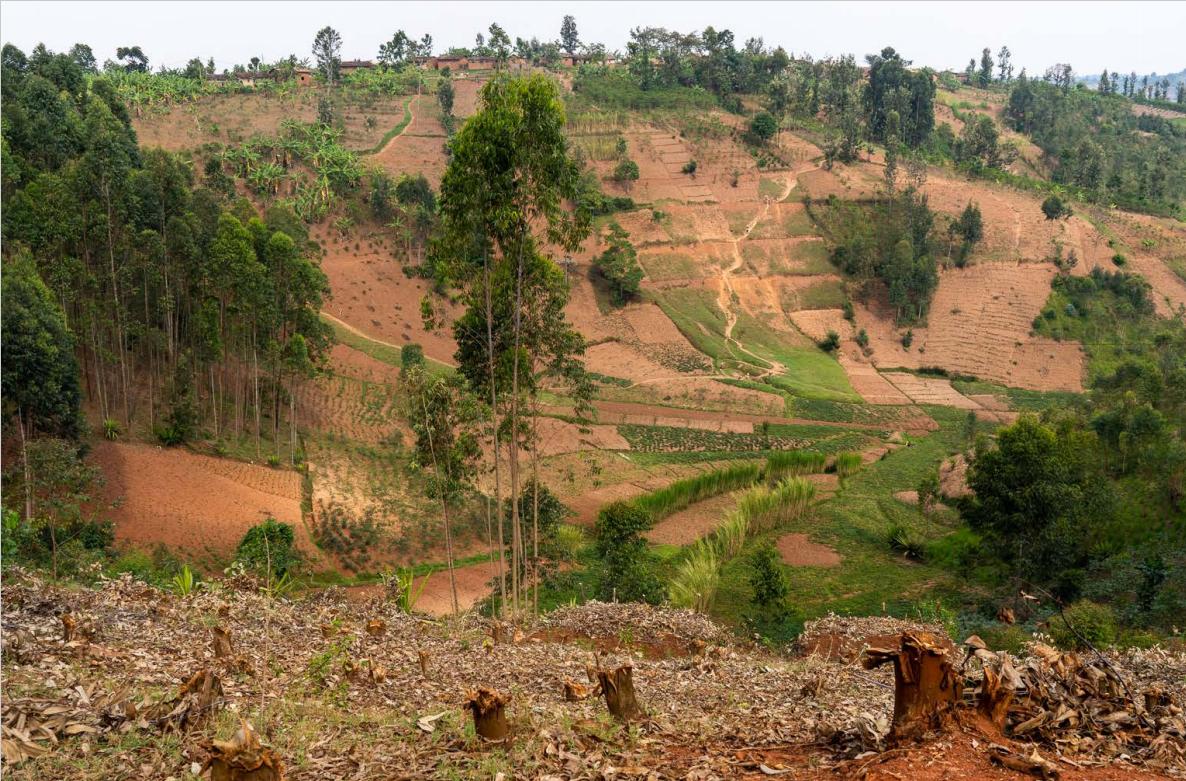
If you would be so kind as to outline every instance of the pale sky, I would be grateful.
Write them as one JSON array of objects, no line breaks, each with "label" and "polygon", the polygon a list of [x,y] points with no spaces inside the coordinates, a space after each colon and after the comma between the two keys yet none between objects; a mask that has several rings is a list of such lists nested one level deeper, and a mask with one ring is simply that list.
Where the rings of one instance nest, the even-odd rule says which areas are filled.
[{"label": "pale sky", "polygon": [[292,53],[307,58],[315,31],[328,24],[343,34],[343,58],[374,59],[380,44],[400,28],[417,38],[430,32],[438,53],[452,45],[473,45],[474,35],[496,20],[512,37],[556,39],[563,14],[575,15],[582,41],[604,42],[610,50],[623,49],[631,26],[662,26],[688,32],[711,26],[733,30],[738,47],[753,36],[793,52],[819,56],[854,53],[859,59],[890,44],[917,65],[960,69],[986,45],[995,53],[1003,43],[1011,48],[1016,69],[1040,73],[1055,62],[1069,62],[1080,75],[1109,70],[1168,73],[1186,68],[1186,2],[563,2],[41,2],[6,0],[0,4],[0,38],[27,51],[41,41],[54,51],[67,50],[75,41],[91,44],[100,63],[122,45],[141,45],[154,69],[160,65],[181,66],[191,57],[214,58],[219,69],[247,62],[254,54],[269,62]]}]

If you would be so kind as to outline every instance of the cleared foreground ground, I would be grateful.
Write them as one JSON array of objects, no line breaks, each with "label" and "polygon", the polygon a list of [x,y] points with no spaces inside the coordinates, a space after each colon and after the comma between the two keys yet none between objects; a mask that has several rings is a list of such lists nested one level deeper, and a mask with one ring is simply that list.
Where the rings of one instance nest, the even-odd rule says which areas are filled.
[{"label": "cleared foreground ground", "polygon": [[[329,593],[293,604],[225,588],[180,599],[126,579],[94,591],[52,587],[13,570],[4,583],[4,774],[11,779],[186,778],[208,758],[211,739],[228,739],[245,717],[280,757],[290,780],[525,777],[557,779],[652,778],[732,779],[746,777],[910,779],[1027,778],[990,763],[991,745],[1003,744],[1024,755],[1038,749],[1068,781],[1168,778],[1183,772],[1183,739],[1168,732],[1156,746],[1119,746],[1107,728],[1064,727],[1059,749],[1042,739],[1035,745],[981,733],[975,723],[907,749],[882,752],[892,706],[892,674],[883,668],[867,673],[852,663],[871,637],[881,642],[912,626],[893,619],[827,620],[808,628],[806,647],[831,650],[832,657],[787,657],[733,644],[731,634],[694,613],[598,603],[557,611],[539,624],[499,628],[473,616],[441,623],[405,615],[378,599],[361,605]],[[649,719],[624,729],[609,718],[601,698],[564,702],[564,681],[586,682],[586,666],[597,663],[606,668],[632,662],[635,688]],[[1138,692],[1156,686],[1180,706],[1186,657],[1154,649],[1110,657]],[[491,686],[508,695],[512,740],[505,746],[479,746],[459,705],[475,686]],[[179,683],[204,669],[220,677],[222,693],[208,717],[176,694]],[[213,653],[211,626],[227,631],[231,654],[218,658]],[[75,639],[62,641],[62,612],[78,622]],[[382,632],[367,632],[366,623],[382,620]],[[1043,664],[1026,658],[1016,665]]]}]

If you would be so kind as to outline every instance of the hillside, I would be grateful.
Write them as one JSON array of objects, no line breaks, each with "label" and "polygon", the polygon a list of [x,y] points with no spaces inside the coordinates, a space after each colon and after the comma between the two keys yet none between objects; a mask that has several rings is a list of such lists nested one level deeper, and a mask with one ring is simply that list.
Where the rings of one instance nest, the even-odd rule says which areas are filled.
[{"label": "hillside", "polygon": [[[894,697],[889,670],[861,671],[853,661],[866,646],[902,631],[937,630],[886,618],[821,621],[804,639],[818,647],[843,647],[843,655],[780,656],[735,643],[728,632],[692,612],[596,603],[557,611],[539,623],[512,630],[473,615],[437,622],[406,615],[381,597],[354,604],[332,593],[289,604],[223,586],[180,599],[125,578],[92,589],[62,590],[13,570],[5,583],[4,760],[9,778],[113,777],[135,767],[142,776],[187,778],[221,752],[216,748],[246,717],[289,779],[493,776],[505,773],[539,778],[642,777],[754,778],[778,775],[796,779],[855,773],[868,778],[1024,778],[990,759],[998,747],[1014,762],[1038,752],[1063,780],[1155,779],[1183,759],[1179,684],[1186,673],[1186,656],[1148,650],[1109,655],[1136,691],[1160,692],[1180,709],[1151,703],[1149,713],[1168,733],[1152,743],[1137,726],[1113,732],[1061,720],[1011,742],[968,715],[966,725],[918,746],[881,753]],[[633,686],[646,717],[631,725],[614,722],[598,694],[589,695],[587,669],[633,665]],[[511,738],[505,745],[482,745],[460,703],[476,687],[491,687],[506,696]],[[1018,668],[1046,680],[1077,680],[1076,666],[1059,673],[1036,656],[1017,659]],[[1083,692],[1078,706],[1095,712],[1122,699]],[[229,654],[220,655],[210,627],[229,638]],[[175,695],[179,681],[213,680],[204,690],[190,684]],[[68,620],[78,628],[63,641],[62,624]],[[1033,702],[1018,703],[1018,715],[1041,700]]]},{"label": "hillside", "polygon": [[[204,776],[206,761],[283,762],[290,777],[791,778],[1179,778],[1186,761],[1182,632],[1186,603],[1186,129],[1170,109],[1074,85],[1067,65],[1042,78],[931,72],[893,50],[815,59],[722,32],[632,28],[626,53],[509,38],[496,23],[473,46],[434,55],[432,40],[398,32],[373,61],[343,60],[335,28],[317,32],[314,70],[291,58],[216,75],[202,60],[154,73],[128,48],[101,68],[82,51],[4,49],[4,218],[4,770],[15,777]],[[500,728],[499,703],[511,718],[511,742],[485,745],[473,731]],[[631,711],[619,665],[631,666],[646,720]],[[242,717],[269,747],[228,745]]]}]

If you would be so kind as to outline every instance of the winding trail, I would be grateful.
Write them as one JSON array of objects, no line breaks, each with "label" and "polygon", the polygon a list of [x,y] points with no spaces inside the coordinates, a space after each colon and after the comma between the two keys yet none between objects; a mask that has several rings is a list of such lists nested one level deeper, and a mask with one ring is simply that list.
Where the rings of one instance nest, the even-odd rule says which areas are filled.
[{"label": "winding trail", "polygon": [[757,213],[747,225],[741,235],[731,240],[733,262],[727,267],[721,267],[721,284],[718,299],[718,305],[727,318],[724,333],[725,340],[735,346],[737,350],[748,355],[763,364],[770,364],[770,368],[762,372],[758,377],[772,376],[785,373],[787,367],[772,359],[760,357],[742,345],[732,334],[738,318],[734,305],[736,295],[732,282],[732,275],[745,263],[740,248],[740,242],[747,238],[759,222],[767,216],[772,202],[781,202],[790,195],[797,183],[798,172],[793,170],[784,182],[784,189],[776,199],[766,197]]},{"label": "winding trail", "polygon": [[415,121],[415,114],[412,108],[413,103],[418,102],[421,96],[418,94],[410,97],[405,106],[405,112],[407,120],[401,130],[389,138],[380,148],[369,153],[369,156],[380,156],[387,152],[391,145],[408,131]]}]

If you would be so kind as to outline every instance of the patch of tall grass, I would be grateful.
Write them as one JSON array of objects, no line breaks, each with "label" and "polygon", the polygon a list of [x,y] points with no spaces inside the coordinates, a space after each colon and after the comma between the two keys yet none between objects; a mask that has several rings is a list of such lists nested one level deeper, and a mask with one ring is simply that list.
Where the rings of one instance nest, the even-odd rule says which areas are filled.
[{"label": "patch of tall grass", "polygon": [[677,607],[685,607],[706,613],[711,609],[719,585],[721,562],[716,545],[706,540],[700,540],[693,548],[691,555],[680,565],[668,588],[670,602]]},{"label": "patch of tall grass", "polygon": [[841,452],[836,457],[835,466],[837,475],[842,479],[856,473],[862,467],[862,457],[860,453],[856,452]]},{"label": "patch of tall grass", "polygon": [[798,450],[772,452],[768,457],[765,468],[765,477],[768,484],[775,485],[786,477],[822,472],[825,467],[827,458],[825,454],[816,451]]},{"label": "patch of tall grass", "polygon": [[748,538],[755,532],[764,531],[797,518],[806,510],[815,494],[815,486],[804,478],[794,477],[781,482],[773,488],[760,486],[752,488],[740,498],[736,507],[710,537],[700,540],[693,546],[690,556],[677,570],[669,586],[669,598],[673,604],[705,612],[710,608],[715,597],[723,565],[741,553]]},{"label": "patch of tall grass", "polygon": [[634,499],[636,506],[648,512],[656,521],[708,498],[749,486],[761,478],[761,466],[755,463],[744,463],[729,466],[699,474],[695,476],[674,482],[667,486]]},{"label": "patch of tall grass", "polygon": [[782,481],[772,488],[758,487],[749,491],[741,497],[738,503],[738,511],[745,516],[755,531],[764,531],[797,519],[807,508],[815,495],[815,486],[802,477],[793,477]]}]

